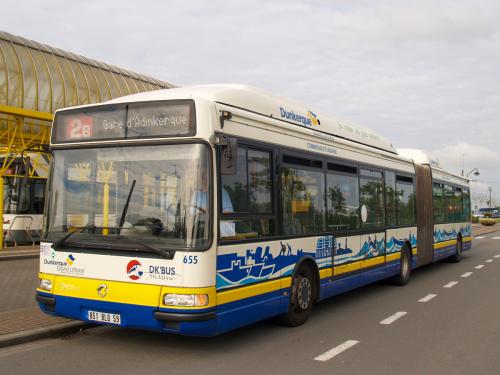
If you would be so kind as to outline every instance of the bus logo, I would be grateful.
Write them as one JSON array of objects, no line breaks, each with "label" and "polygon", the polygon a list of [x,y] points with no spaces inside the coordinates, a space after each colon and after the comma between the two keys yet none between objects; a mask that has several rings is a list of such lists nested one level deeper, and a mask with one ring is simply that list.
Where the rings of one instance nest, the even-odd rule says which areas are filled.
[{"label": "bus logo", "polygon": [[97,287],[97,292],[100,297],[105,298],[107,296],[108,292],[108,288],[106,284],[102,284]]},{"label": "bus logo", "polygon": [[308,117],[311,121],[312,125],[320,125],[320,121],[316,114],[311,111],[308,111],[307,115]]},{"label": "bus logo", "polygon": [[142,272],[141,267],[142,266],[140,262],[136,260],[133,260],[128,263],[126,268],[128,277],[133,280],[137,280],[141,278],[143,274],[143,270]]},{"label": "bus logo", "polygon": [[69,265],[72,266],[76,259],[75,258],[72,254],[69,254],[66,260]]}]

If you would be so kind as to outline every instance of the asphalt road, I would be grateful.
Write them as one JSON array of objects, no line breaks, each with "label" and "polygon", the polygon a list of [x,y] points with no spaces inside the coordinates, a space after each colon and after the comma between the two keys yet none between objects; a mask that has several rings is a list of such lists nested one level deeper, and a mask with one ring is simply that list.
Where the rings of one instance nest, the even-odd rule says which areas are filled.
[{"label": "asphalt road", "polygon": [[500,374],[500,239],[492,239],[498,232],[474,240],[472,251],[466,253],[460,264],[440,263],[430,265],[415,271],[407,287],[397,287],[381,282],[320,303],[307,324],[296,328],[286,328],[263,322],[214,338],[192,338],[107,327],[94,328],[68,337],[41,341],[0,350],[0,371],[2,375],[17,374],[194,374],[373,374]]}]

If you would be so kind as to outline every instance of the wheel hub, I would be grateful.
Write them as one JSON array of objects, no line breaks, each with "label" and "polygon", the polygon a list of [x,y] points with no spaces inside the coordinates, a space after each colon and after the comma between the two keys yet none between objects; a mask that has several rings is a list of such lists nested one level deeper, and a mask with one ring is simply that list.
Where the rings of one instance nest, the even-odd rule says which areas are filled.
[{"label": "wheel hub", "polygon": [[310,305],[312,297],[312,288],[310,280],[306,278],[301,278],[298,283],[297,290],[297,297],[298,307],[302,310],[307,310]]}]

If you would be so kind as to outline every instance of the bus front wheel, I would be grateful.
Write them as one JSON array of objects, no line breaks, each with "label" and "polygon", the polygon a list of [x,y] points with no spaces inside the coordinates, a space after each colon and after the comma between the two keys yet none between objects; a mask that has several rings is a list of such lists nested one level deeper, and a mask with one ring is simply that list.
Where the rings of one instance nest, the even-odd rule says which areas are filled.
[{"label": "bus front wheel", "polygon": [[276,322],[282,325],[293,327],[304,324],[308,319],[313,307],[316,291],[315,278],[310,267],[306,265],[302,265],[292,278],[292,283],[290,301],[287,313],[277,317]]},{"label": "bus front wheel", "polygon": [[391,278],[391,282],[395,285],[402,286],[406,285],[409,281],[411,273],[411,253],[409,247],[405,244],[401,250],[400,265],[399,273]]}]

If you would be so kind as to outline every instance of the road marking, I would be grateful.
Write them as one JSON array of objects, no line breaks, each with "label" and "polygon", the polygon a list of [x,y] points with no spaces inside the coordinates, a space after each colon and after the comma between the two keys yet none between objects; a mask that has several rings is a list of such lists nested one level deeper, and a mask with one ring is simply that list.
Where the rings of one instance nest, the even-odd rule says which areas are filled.
[{"label": "road marking", "polygon": [[391,324],[400,318],[407,314],[407,312],[401,311],[402,312],[397,312],[389,317],[381,321],[380,320],[380,324],[388,325]]},{"label": "road marking", "polygon": [[490,263],[494,260],[493,259],[489,259],[484,262]]},{"label": "road marking", "polygon": [[477,236],[479,237],[474,237],[474,239],[484,239],[484,236]]},{"label": "road marking", "polygon": [[466,278],[473,274],[473,272],[467,272],[463,274],[462,273],[461,277]]},{"label": "road marking", "polygon": [[347,341],[337,346],[318,356],[314,358],[314,360],[319,361],[327,361],[333,358],[348,349],[354,346],[360,342],[356,340],[347,340]]},{"label": "road marking", "polygon": [[428,295],[418,300],[418,302],[420,302],[424,303],[429,301],[437,296],[436,294],[428,294]]},{"label": "road marking", "polygon": [[497,240],[500,239],[500,236],[494,236],[496,237],[493,237],[491,238]]},{"label": "road marking", "polygon": [[480,269],[484,267],[484,265],[478,265],[474,267],[476,269]]},{"label": "road marking", "polygon": [[496,255],[495,254],[494,258],[500,258],[500,254]]},{"label": "road marking", "polygon": [[457,284],[459,283],[456,281],[452,281],[448,283],[443,286],[445,288],[450,288],[456,285]]}]

